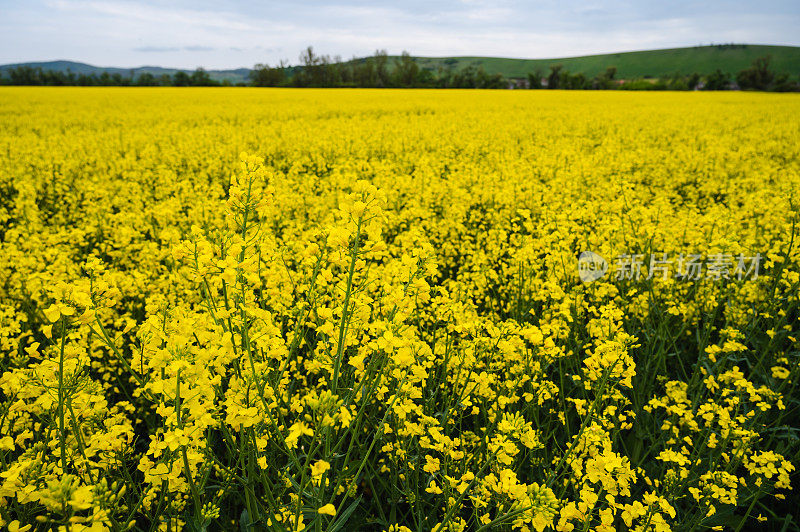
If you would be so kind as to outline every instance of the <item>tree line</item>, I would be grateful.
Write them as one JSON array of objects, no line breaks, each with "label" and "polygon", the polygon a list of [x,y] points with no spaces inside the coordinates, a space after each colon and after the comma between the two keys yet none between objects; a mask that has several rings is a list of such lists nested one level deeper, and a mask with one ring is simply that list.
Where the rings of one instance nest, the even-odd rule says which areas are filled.
[{"label": "tree line", "polygon": [[563,69],[562,64],[552,65],[548,74],[544,75],[539,71],[528,74],[527,89],[554,89],[577,90],[601,89],[638,90],[710,90],[715,91],[736,89],[780,92],[799,91],[800,87],[797,81],[791,81],[789,73],[778,73],[771,69],[771,56],[765,56],[755,60],[751,66],[740,71],[734,76],[719,69],[705,76],[695,73],[688,75],[676,74],[655,78],[644,78],[629,80],[616,80],[616,67],[608,67],[605,72],[591,79],[580,73],[573,74]]},{"label": "tree line", "polygon": [[135,75],[133,70],[127,75],[117,72],[113,73],[103,72],[99,74],[77,74],[69,70],[65,71],[46,70],[39,67],[34,67],[27,65],[21,65],[7,70],[0,78],[0,84],[5,85],[62,86],[212,86],[232,85],[230,82],[222,82],[212,79],[207,71],[202,68],[197,69],[191,73],[180,71],[170,74],[155,75],[149,72],[143,72]]},{"label": "tree line", "polygon": [[373,56],[344,61],[338,56],[319,55],[314,52],[313,47],[309,47],[300,55],[300,65],[293,67],[286,66],[285,62],[271,67],[265,64],[257,64],[251,72],[250,79],[252,85],[263,87],[276,86],[299,87],[350,87],[373,88],[459,88],[502,89],[508,87],[508,81],[500,74],[489,74],[482,67],[476,68],[471,65],[458,71],[448,68],[440,68],[436,71],[420,68],[418,62],[405,50],[399,58],[391,60],[385,50],[378,50]]},{"label": "tree line", "polygon": [[[246,82],[237,82],[235,86],[276,87],[463,88],[488,89],[523,88],[529,89],[598,90],[727,90],[734,89],[785,92],[800,90],[800,85],[786,73],[778,73],[771,68],[771,56],[757,58],[750,67],[742,70],[734,76],[719,69],[707,75],[695,73],[687,75],[675,74],[658,78],[617,79],[617,68],[611,66],[597,76],[590,77],[580,72],[572,74],[560,64],[551,65],[547,73],[536,71],[528,73],[527,77],[507,79],[500,74],[489,74],[483,68],[470,65],[461,69],[452,68],[457,59],[449,59],[436,69],[422,68],[405,50],[399,58],[391,59],[385,50],[379,50],[372,56],[344,61],[338,56],[317,55],[311,46],[301,52],[299,65],[289,66],[285,60],[276,65],[258,64],[252,69]],[[8,70],[0,78],[0,84],[11,85],[92,86],[232,86],[232,82],[215,80],[201,67],[190,73],[178,71],[173,74],[155,75],[146,71],[135,76],[133,71],[127,76],[120,73],[76,74],[70,71],[54,71],[23,65]]]},{"label": "tree line", "polygon": [[[507,79],[499,74],[489,74],[481,67],[468,66],[457,71],[440,66],[436,71],[420,68],[416,61],[405,51],[392,65],[386,51],[377,51],[373,56],[344,62],[339,58],[315,54],[311,46],[301,54],[301,66],[290,67],[284,62],[272,67],[265,64],[256,65],[249,76],[253,86],[330,87],[358,87],[443,88],[510,88],[584,90],[600,89],[645,90],[724,90],[735,89],[769,91],[798,91],[800,87],[787,73],[777,73],[772,70],[770,56],[759,58],[750,67],[739,72],[735,77],[718,69],[705,77],[695,73],[689,75],[675,74],[654,79],[648,78],[629,80],[617,80],[617,68],[612,66],[596,76],[590,77],[582,73],[570,73],[560,63],[550,66],[549,73],[529,72],[526,79]],[[454,64],[456,59],[448,59],[445,64]]]}]

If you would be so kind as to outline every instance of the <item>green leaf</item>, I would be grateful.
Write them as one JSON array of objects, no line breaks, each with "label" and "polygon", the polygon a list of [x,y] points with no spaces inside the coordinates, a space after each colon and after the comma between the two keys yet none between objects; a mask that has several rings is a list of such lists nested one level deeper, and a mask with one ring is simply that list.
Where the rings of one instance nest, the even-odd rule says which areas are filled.
[{"label": "green leaf", "polygon": [[240,532],[248,532],[248,530],[252,525],[252,523],[248,512],[245,508],[242,512],[240,516]]},{"label": "green leaf", "polygon": [[362,497],[360,496],[352,502],[343,512],[339,513],[337,518],[329,532],[336,532],[341,529],[346,525],[348,520],[350,516],[355,510],[360,502]]}]

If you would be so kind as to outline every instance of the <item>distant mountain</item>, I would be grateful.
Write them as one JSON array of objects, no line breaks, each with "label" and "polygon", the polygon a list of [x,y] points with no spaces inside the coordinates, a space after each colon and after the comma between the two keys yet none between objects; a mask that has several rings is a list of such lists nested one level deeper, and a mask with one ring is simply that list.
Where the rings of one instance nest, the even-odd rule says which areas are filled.
[{"label": "distant mountain", "polygon": [[[72,72],[78,75],[82,74],[87,75],[94,74],[99,76],[104,72],[112,75],[116,73],[125,76],[137,76],[143,73],[149,73],[157,77],[165,74],[170,76],[179,71],[191,74],[193,70],[189,70],[151,66],[145,66],[134,68],[104,67],[99,67],[83,63],[63,60],[55,61],[21,63],[0,65],[0,74],[10,69],[21,66],[28,66],[34,68],[40,68],[46,71]],[[210,77],[217,81],[227,80],[233,83],[247,81],[250,69],[244,68],[229,70],[208,70]]]},{"label": "distant mountain", "polygon": [[[750,66],[755,59],[767,55],[772,57],[772,69],[777,72],[786,72],[796,79],[800,73],[800,47],[744,44],[726,44],[584,56],[547,59],[523,59],[492,57],[414,57],[421,68],[436,71],[440,69],[458,71],[469,67],[482,68],[489,74],[500,74],[508,78],[522,78],[537,70],[546,75],[551,65],[560,64],[571,73],[582,73],[589,77],[595,76],[611,66],[617,67],[617,79],[624,79],[669,76],[676,73],[687,75],[695,72],[702,75],[711,73],[718,69],[733,74]],[[146,66],[130,69],[114,67],[98,67],[83,63],[62,60],[58,61],[23,63],[0,65],[0,76],[9,69],[19,66],[39,67],[43,69],[84,74],[118,73],[124,76],[137,75],[147,72],[157,76],[165,74],[172,75],[181,69]],[[208,70],[210,77],[218,81],[228,80],[232,83],[247,81],[250,69],[241,68],[229,70]],[[390,56],[390,60],[399,59],[399,56]],[[190,74],[192,70],[182,70]]]}]

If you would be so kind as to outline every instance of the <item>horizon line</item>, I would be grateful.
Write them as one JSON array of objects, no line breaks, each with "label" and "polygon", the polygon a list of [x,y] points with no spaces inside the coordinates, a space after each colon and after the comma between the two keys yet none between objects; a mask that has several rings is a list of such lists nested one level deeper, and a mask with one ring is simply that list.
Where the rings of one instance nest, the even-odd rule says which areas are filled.
[{"label": "horizon line", "polygon": [[[724,46],[754,46],[771,47],[800,48],[800,45],[751,43],[741,43],[730,42],[726,43],[714,43],[664,48],[642,49],[611,52],[601,52],[567,56],[534,58],[528,57],[493,56],[473,55],[418,55],[408,54],[414,59],[465,59],[469,58],[480,59],[503,59],[527,61],[551,61],[610,55],[630,54],[663,51]],[[241,70],[253,70],[253,67],[246,66],[223,68],[207,68],[200,65],[193,68],[189,67],[171,67],[156,65],[124,66],[102,66],[82,61],[67,59],[51,59],[49,60],[34,60],[0,64],[0,68],[28,65],[42,63],[55,63],[60,62],[73,63],[101,69],[137,70],[149,68],[155,68],[167,70],[186,71],[201,69],[211,72],[221,72]],[[354,60],[365,59],[375,55],[368,55],[346,59],[342,59],[340,63],[346,63]],[[390,57],[400,57],[402,54],[386,54]],[[290,64],[286,67],[293,67],[302,66],[301,64]]]}]

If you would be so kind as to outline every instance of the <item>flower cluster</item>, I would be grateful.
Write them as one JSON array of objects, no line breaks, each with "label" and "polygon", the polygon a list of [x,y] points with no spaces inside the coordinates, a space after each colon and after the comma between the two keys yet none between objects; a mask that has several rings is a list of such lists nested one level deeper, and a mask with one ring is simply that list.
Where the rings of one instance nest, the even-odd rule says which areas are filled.
[{"label": "flower cluster", "polygon": [[[0,93],[0,478],[0,527],[12,530],[205,530],[566,531],[750,529],[771,514],[778,529],[788,529],[794,511],[800,398],[798,206],[790,191],[800,186],[797,117],[800,101],[780,95],[725,94],[505,93],[339,92],[216,90],[2,89]],[[690,284],[666,275],[635,280],[611,275],[583,284],[574,265],[586,248],[606,257],[701,250],[715,256],[761,256],[758,277],[700,277]]]}]

